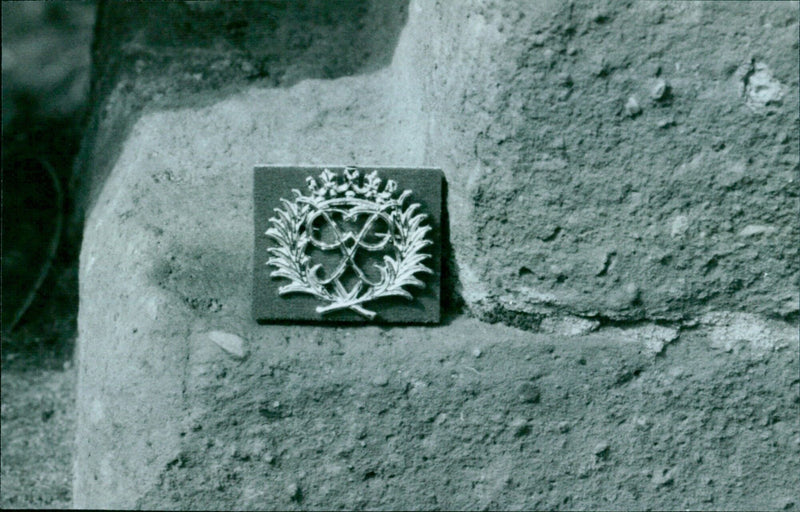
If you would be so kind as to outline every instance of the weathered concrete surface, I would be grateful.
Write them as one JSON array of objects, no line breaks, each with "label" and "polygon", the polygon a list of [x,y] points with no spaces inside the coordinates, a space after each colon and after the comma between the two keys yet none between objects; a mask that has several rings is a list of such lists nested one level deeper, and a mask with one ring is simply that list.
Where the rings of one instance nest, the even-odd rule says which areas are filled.
[{"label": "weathered concrete surface", "polygon": [[[791,503],[800,480],[800,434],[798,430],[797,343],[789,336],[767,338],[779,343],[763,350],[746,341],[730,352],[714,348],[711,337],[689,331],[655,357],[634,332],[599,333],[583,337],[546,336],[460,318],[445,326],[433,328],[339,328],[300,326],[257,327],[248,323],[246,304],[228,304],[214,315],[162,309],[158,329],[173,325],[176,316],[187,331],[162,340],[171,364],[156,363],[163,354],[108,350],[109,367],[122,374],[108,380],[128,382],[124,394],[98,388],[81,423],[81,456],[76,465],[75,505],[179,509],[214,508],[251,509],[557,509],[781,509]],[[208,333],[213,326],[242,338],[248,356],[243,360],[212,342]],[[153,332],[121,333],[120,338],[129,346],[152,346]],[[158,371],[182,377],[174,382],[159,378],[160,390],[148,386]]]},{"label": "weathered concrete surface", "polygon": [[[375,70],[358,57],[325,73],[327,41],[347,41],[323,19],[309,55],[299,50],[289,61],[225,47],[226,31],[188,51],[192,38],[155,42],[148,26],[108,24],[110,19],[134,19],[122,6],[101,14],[95,97],[99,103],[83,157],[89,179],[82,260],[75,505],[167,508],[479,508],[770,508],[788,506],[798,475],[797,286],[797,3],[753,6],[697,3],[609,5],[547,3],[457,4],[413,1],[394,53]],[[437,328],[347,328],[256,325],[249,317],[252,258],[252,166],[258,163],[441,166],[447,174],[452,256],[446,279],[478,317],[557,334],[537,334],[456,316]],[[387,18],[403,25],[405,14],[375,18],[377,2],[351,21],[355,31]],[[264,70],[264,81],[245,88],[244,63]],[[655,319],[681,321],[672,324],[628,323]]]},{"label": "weathered concrete surface", "polygon": [[[427,131],[426,162],[443,166],[451,183],[454,243],[466,301],[484,317],[505,320],[559,312],[619,320],[690,318],[705,310],[749,311],[796,320],[798,308],[800,227],[796,221],[798,189],[798,3],[768,4],[705,2],[575,4],[562,2],[444,3],[436,5],[416,2],[394,62],[417,73]],[[633,97],[641,112],[629,116],[623,107]]]},{"label": "weathered concrete surface", "polygon": [[374,75],[326,81],[305,81],[289,89],[252,90],[207,108],[154,113],[142,117],[134,126],[86,224],[82,251],[78,358],[80,362],[78,447],[75,468],[75,505],[84,506],[132,507],[160,478],[153,468],[165,467],[174,459],[188,403],[189,361],[197,350],[189,344],[194,331],[219,330],[237,333],[243,326],[267,341],[285,343],[282,329],[256,326],[250,315],[252,259],[252,163],[273,162],[320,164],[345,161],[390,162],[409,167],[422,163],[422,146],[412,137],[403,137],[405,121],[394,112],[391,97],[383,90],[389,83],[386,71]]},{"label": "weathered concrete surface", "polygon": [[[800,231],[795,220],[798,192],[798,4],[696,3],[606,5],[512,2],[494,8],[477,1],[467,5],[416,1],[392,56],[390,50],[405,19],[404,5],[381,2],[339,12],[323,3],[277,10],[264,4],[249,19],[243,6],[227,12],[222,5],[120,8],[106,8],[100,22],[94,95],[101,104],[83,162],[92,171],[78,175],[95,184],[82,189],[98,191],[113,164],[119,142],[143,105],[154,108],[213,102],[236,84],[262,76],[262,85],[289,86],[306,77],[327,78],[368,72],[393,61],[383,77],[365,77],[380,98],[351,96],[359,114],[386,123],[395,115],[402,124],[375,126],[385,140],[364,140],[372,156],[391,161],[373,148],[404,143],[413,149],[403,160],[444,167],[449,183],[453,243],[463,298],[481,317],[535,326],[543,315],[564,314],[615,320],[684,320],[712,310],[748,311],[796,321],[800,280]],[[289,132],[276,125],[257,135],[275,145]],[[303,163],[321,157],[309,148],[297,156]],[[160,29],[164,18],[177,26],[169,38]],[[372,115],[373,101],[388,103]],[[230,17],[228,26],[207,21]],[[343,113],[343,124],[360,124]],[[188,30],[175,19],[187,19]]]},{"label": "weathered concrete surface", "polygon": [[328,79],[379,70],[389,63],[405,20],[407,8],[405,1],[360,0],[281,2],[222,2],[213,0],[200,2],[139,3],[126,5],[99,1],[96,34],[93,50],[92,100],[96,107],[88,127],[88,136],[76,169],[73,186],[79,193],[77,209],[85,211],[95,200],[119,153],[119,146],[136,117],[143,109],[156,110],[211,103],[248,84],[256,83],[266,87],[286,87],[308,78]]}]

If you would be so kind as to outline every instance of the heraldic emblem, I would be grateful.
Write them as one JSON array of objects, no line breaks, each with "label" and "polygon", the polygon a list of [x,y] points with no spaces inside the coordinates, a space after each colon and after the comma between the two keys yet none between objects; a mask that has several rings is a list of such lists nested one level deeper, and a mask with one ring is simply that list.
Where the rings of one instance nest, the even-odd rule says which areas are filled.
[{"label": "heraldic emblem", "polygon": [[[362,177],[358,169],[346,168],[340,176],[325,168],[317,179],[310,176],[306,178],[307,194],[293,188],[294,200],[280,198],[283,207],[274,210],[277,215],[269,219],[270,226],[265,233],[275,244],[267,249],[270,255],[267,264],[274,268],[270,277],[288,279],[288,283],[278,289],[278,295],[297,293],[313,295],[325,303],[315,308],[319,314],[348,309],[371,319],[377,314],[366,308],[366,304],[377,299],[394,296],[414,299],[409,288],[426,286],[416,275],[433,272],[424,262],[432,256],[422,250],[432,243],[427,237],[432,228],[425,223],[427,215],[418,212],[420,203],[404,204],[413,191],[405,190],[396,197],[397,183],[388,179],[383,186],[376,170]],[[325,265],[317,259],[337,263]]]}]

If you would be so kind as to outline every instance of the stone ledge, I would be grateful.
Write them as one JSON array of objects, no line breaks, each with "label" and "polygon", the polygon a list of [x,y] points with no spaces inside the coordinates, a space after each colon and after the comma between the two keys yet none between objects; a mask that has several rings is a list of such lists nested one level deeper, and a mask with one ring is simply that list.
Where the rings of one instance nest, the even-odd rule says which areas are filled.
[{"label": "stone ledge", "polygon": [[[137,122],[87,223],[82,254],[75,505],[91,507],[164,507],[306,508],[337,503],[346,508],[408,507],[407,497],[446,508],[543,508],[569,495],[573,507],[599,508],[608,480],[617,482],[618,494],[609,499],[623,507],[698,505],[711,498],[717,507],[750,508],[781,500],[780,488],[793,488],[791,462],[782,456],[798,448],[792,422],[797,335],[787,324],[745,316],[713,315],[680,335],[647,325],[631,329],[579,329],[583,336],[563,336],[569,323],[548,322],[551,333],[537,334],[451,315],[442,326],[427,328],[260,326],[250,319],[252,168],[230,160],[261,160],[263,151],[284,151],[282,158],[300,158],[309,147],[324,161],[358,150],[375,151],[362,142],[383,134],[364,128],[358,145],[334,144],[311,112],[300,118],[266,110],[270,105],[314,99],[329,106],[327,123],[337,127],[336,105],[349,106],[355,93],[367,97],[377,81],[347,78],[331,82],[306,81],[293,90],[254,91],[209,109],[149,114]],[[757,481],[736,474],[758,475],[777,459],[786,466],[766,497],[747,487]],[[267,147],[250,127],[263,118],[285,127],[279,144]],[[734,446],[720,452],[719,445],[732,438],[760,439],[763,434],[776,441],[746,453]],[[695,477],[700,471],[731,486],[716,490]],[[393,158],[409,157],[399,137]],[[753,367],[764,374],[748,381]]]}]

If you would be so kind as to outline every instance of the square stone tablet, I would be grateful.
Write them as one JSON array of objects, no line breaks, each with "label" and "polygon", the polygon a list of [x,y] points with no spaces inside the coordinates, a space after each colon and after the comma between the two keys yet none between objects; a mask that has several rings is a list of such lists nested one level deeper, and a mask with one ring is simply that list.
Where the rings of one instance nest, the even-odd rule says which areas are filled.
[{"label": "square stone tablet", "polygon": [[440,319],[441,234],[443,173],[437,168],[352,167],[336,166],[315,167],[257,166],[254,171],[254,217],[255,235],[253,313],[258,322],[296,321],[379,323],[437,323]]}]

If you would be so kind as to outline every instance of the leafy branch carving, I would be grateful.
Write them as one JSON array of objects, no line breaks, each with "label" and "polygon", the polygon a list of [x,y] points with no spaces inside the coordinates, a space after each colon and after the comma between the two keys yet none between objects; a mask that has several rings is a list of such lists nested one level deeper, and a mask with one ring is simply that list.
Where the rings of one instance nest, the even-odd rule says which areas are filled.
[{"label": "leafy branch carving", "polygon": [[[271,277],[288,279],[289,283],[278,288],[279,295],[294,293],[310,294],[330,304],[315,308],[320,315],[348,308],[372,320],[377,314],[364,307],[365,303],[381,298],[396,296],[413,299],[408,287],[425,287],[424,283],[416,276],[421,273],[434,273],[424,262],[432,256],[422,250],[433,243],[426,237],[432,228],[424,223],[427,215],[418,212],[420,204],[403,205],[413,191],[405,189],[396,200],[392,197],[397,185],[390,179],[381,191],[376,170],[364,177],[364,186],[359,185],[359,172],[353,168],[344,170],[345,182],[340,184],[333,173],[326,169],[320,174],[321,185],[309,176],[307,180],[310,195],[304,195],[297,189],[292,190],[296,200],[292,201],[280,198],[284,208],[275,208],[276,216],[269,219],[271,226],[265,234],[277,244],[267,250],[271,256],[266,263],[276,269],[271,272]],[[327,279],[318,275],[323,265],[313,263],[306,250],[313,242],[309,232],[312,215],[323,215],[335,205],[350,205],[350,216],[365,213],[390,219],[392,228],[391,241],[395,256],[383,255],[383,264],[373,263],[380,275],[378,282],[372,282],[358,269],[359,280],[348,290],[336,275]],[[363,231],[355,241],[356,247],[362,242]],[[351,261],[352,254],[344,250],[345,257]],[[338,247],[344,244],[340,239]]]}]

